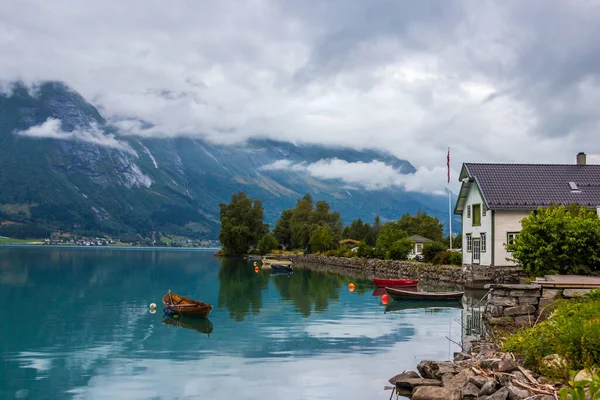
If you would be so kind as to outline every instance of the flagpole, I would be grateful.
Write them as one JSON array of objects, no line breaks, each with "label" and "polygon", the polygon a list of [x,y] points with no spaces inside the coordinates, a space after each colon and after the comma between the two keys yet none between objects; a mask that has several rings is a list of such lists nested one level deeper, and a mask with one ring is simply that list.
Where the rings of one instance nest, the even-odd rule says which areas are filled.
[{"label": "flagpole", "polygon": [[451,201],[450,180],[450,147],[448,147],[447,163],[448,171],[448,188],[447,186],[448,194],[448,203],[449,209],[448,207],[449,215],[449,247],[451,251],[452,249],[452,222]]}]

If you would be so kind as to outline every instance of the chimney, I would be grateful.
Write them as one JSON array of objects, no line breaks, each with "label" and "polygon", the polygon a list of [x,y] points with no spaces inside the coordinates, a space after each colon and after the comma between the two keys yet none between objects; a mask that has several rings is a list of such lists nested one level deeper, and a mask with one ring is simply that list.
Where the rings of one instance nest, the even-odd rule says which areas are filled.
[{"label": "chimney", "polygon": [[586,165],[586,154],[583,152],[579,152],[577,155],[577,165]]}]

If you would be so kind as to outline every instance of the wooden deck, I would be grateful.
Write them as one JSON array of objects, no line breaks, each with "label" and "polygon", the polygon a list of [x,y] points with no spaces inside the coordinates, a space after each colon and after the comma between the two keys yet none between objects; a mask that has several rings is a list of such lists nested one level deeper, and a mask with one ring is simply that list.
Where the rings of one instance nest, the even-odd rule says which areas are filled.
[{"label": "wooden deck", "polygon": [[537,278],[533,283],[538,284],[544,288],[600,288],[600,277],[585,276],[579,275],[547,275],[542,278]]}]

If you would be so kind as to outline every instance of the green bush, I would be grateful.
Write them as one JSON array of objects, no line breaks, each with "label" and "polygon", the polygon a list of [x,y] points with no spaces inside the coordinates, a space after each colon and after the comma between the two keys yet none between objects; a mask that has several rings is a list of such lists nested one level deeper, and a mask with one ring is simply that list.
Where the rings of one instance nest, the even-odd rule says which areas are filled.
[{"label": "green bush", "polygon": [[408,255],[413,247],[413,243],[407,236],[406,238],[400,239],[393,242],[386,254],[386,259],[397,260],[403,260],[407,259]]},{"label": "green bush", "polygon": [[436,255],[440,252],[447,250],[447,246],[445,244],[437,242],[429,242],[424,244],[422,253],[423,255],[424,261],[428,262],[432,262]]},{"label": "green bush", "polygon": [[578,371],[571,371],[571,379],[568,383],[568,386],[560,389],[558,393],[560,397],[560,400],[588,400],[586,399],[596,400],[600,400],[600,377],[597,373],[588,370],[593,379],[589,380],[585,380],[575,381],[574,379]]},{"label": "green bush", "polygon": [[259,240],[257,250],[258,254],[262,255],[267,254],[271,252],[279,247],[279,244],[277,240],[274,236],[270,234],[266,234]]},{"label": "green bush", "polygon": [[365,242],[363,241],[359,244],[357,252],[357,256],[363,258],[374,258],[375,256],[375,249],[374,249]]},{"label": "green bush", "polygon": [[463,259],[462,252],[452,252],[452,253],[449,257],[449,263],[452,265],[462,266],[463,262]]},{"label": "green bush", "polygon": [[526,364],[539,371],[544,369],[543,357],[556,353],[565,359],[570,370],[580,369],[600,365],[600,299],[600,289],[592,292],[592,296],[559,301],[554,311],[547,320],[539,323],[534,327],[519,331],[508,338],[504,345],[505,349],[523,355]]}]

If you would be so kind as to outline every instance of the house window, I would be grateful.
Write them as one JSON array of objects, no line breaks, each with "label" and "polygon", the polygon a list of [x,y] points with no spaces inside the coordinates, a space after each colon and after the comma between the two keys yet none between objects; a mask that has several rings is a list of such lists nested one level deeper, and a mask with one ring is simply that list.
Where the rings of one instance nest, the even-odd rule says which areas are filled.
[{"label": "house window", "polygon": [[487,248],[487,240],[486,233],[482,233],[480,234],[481,248],[481,252],[486,252]]},{"label": "house window", "polygon": [[475,226],[480,226],[481,224],[481,205],[479,204],[475,204],[472,206],[473,210],[473,218],[472,225]]},{"label": "house window", "polygon": [[472,250],[472,239],[471,234],[466,234],[466,248],[467,252],[471,252]]},{"label": "house window", "polygon": [[469,205],[467,205],[467,218],[471,218],[471,206]]},{"label": "house window", "polygon": [[422,252],[423,244],[416,244],[416,252],[417,254],[421,254]]},{"label": "house window", "polygon": [[519,232],[508,232],[507,235],[507,242],[506,240],[507,245],[513,244],[516,237],[517,237],[518,233]]},{"label": "house window", "polygon": [[482,216],[486,216],[487,212],[487,208],[484,204],[482,207]]}]

